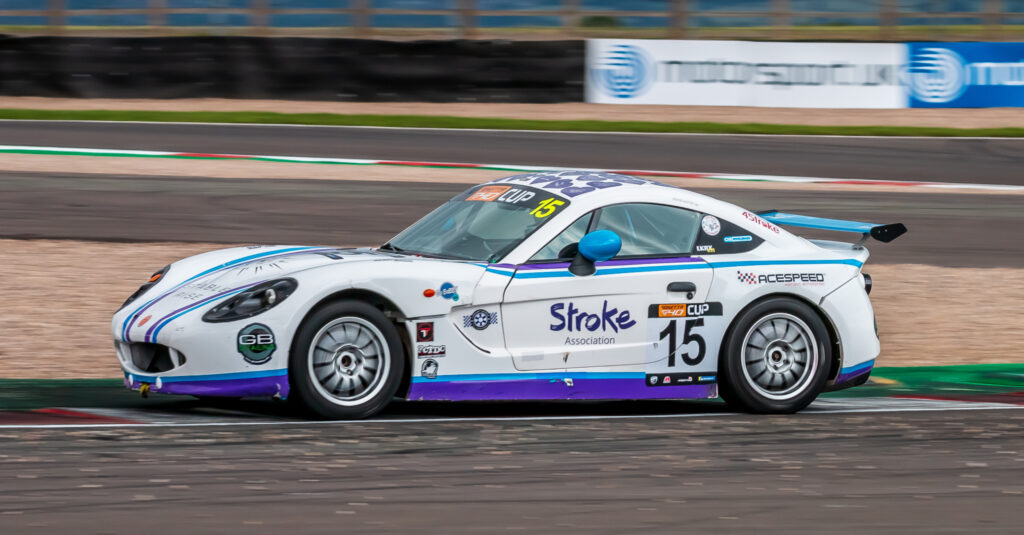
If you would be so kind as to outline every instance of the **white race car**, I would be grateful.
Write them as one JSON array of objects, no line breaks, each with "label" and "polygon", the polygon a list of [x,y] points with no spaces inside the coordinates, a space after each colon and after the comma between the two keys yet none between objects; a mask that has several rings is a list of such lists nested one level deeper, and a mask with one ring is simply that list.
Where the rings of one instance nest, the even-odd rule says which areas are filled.
[{"label": "white race car", "polygon": [[[296,401],[320,418],[362,418],[378,412],[396,397],[420,400],[699,399],[720,397],[739,410],[783,414],[803,409],[822,392],[864,383],[880,349],[869,295],[872,279],[860,271],[869,254],[861,245],[869,235],[886,243],[907,231],[902,224],[878,225],[776,213],[757,213],[699,194],[638,177],[580,171],[516,175],[470,188],[438,208],[377,249],[341,249],[329,247],[259,246],[214,251],[178,261],[155,273],[114,315],[111,327],[127,387],[145,392],[201,396],[275,396]],[[865,237],[858,244],[807,240],[781,229],[779,224],[858,232]]]}]

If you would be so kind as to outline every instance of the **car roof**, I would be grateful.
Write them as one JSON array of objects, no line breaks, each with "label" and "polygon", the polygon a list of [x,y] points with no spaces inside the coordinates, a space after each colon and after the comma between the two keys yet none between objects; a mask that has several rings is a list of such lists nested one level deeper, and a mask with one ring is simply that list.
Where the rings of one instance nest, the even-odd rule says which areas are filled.
[{"label": "car roof", "polygon": [[568,171],[547,171],[514,175],[494,180],[485,184],[521,184],[544,190],[572,199],[592,193],[608,189],[614,189],[619,192],[628,189],[638,189],[667,188],[677,192],[683,189],[642,177],[607,172],[584,170],[570,170]]},{"label": "car roof", "polygon": [[618,202],[656,202],[660,201],[692,209],[715,212],[728,216],[738,215],[743,209],[726,202],[676,186],[663,183],[644,177],[583,169],[585,170],[549,171],[513,175],[488,182],[483,185],[521,184],[553,193],[569,199],[579,208],[587,210]]}]

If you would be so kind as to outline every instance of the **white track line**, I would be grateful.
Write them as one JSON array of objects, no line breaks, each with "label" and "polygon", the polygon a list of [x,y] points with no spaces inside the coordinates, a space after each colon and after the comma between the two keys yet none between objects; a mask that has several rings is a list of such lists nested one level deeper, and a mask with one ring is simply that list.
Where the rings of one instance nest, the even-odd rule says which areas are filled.
[{"label": "white track line", "polygon": [[628,169],[624,170],[505,164],[483,164],[456,162],[434,162],[395,160],[240,154],[226,153],[196,153],[177,151],[166,151],[37,146],[0,145],[0,153],[21,154],[45,153],[60,156],[100,156],[125,157],[202,159],[323,164],[362,165],[381,165],[398,167],[468,169],[513,172],[568,171],[613,172],[660,178],[699,179],[733,181],[822,184],[836,184],[848,186],[883,186],[912,188],[971,189],[989,191],[1024,192],[1024,186],[1015,185],[886,180],[737,174]]},{"label": "white track line", "polygon": [[[524,417],[409,418],[343,421],[296,421],[292,420],[278,421],[196,422],[167,422],[88,424],[50,424],[38,425],[22,424],[0,425],[0,430],[9,429],[81,429],[210,427],[329,426],[374,425],[388,424],[509,422],[518,423],[561,421],[601,421],[663,419],[681,419],[732,416],[753,417],[747,414],[724,412],[692,413],[643,415],[550,416]],[[831,408],[814,410],[814,406],[800,414],[806,415],[928,412],[1024,409],[1021,405],[991,403],[921,400],[910,400],[901,408],[898,402],[890,406]],[[837,399],[824,400],[830,405],[842,403]],[[75,409],[83,412],[89,409]]]}]

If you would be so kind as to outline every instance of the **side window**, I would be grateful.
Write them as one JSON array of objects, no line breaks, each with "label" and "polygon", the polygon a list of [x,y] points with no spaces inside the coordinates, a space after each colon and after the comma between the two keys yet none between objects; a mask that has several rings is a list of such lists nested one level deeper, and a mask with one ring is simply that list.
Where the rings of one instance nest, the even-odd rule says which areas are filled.
[{"label": "side window", "polygon": [[554,261],[560,259],[559,253],[566,247],[576,243],[585,235],[593,214],[586,214],[577,220],[553,239],[529,260],[530,262],[547,261]]},{"label": "side window", "polygon": [[595,230],[612,230],[622,238],[622,248],[617,257],[662,255],[686,255],[691,253],[700,225],[700,214],[688,210],[663,205],[638,203],[608,206],[601,209]]}]

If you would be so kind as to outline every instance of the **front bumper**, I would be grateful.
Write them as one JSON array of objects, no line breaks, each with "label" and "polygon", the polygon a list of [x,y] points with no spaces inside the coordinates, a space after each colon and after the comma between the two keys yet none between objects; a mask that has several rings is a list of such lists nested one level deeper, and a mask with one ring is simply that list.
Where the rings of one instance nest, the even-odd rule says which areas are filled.
[{"label": "front bumper", "polygon": [[272,397],[287,398],[289,393],[287,369],[277,369],[252,372],[186,376],[165,376],[137,374],[124,370],[125,387],[136,392],[142,390],[144,385],[148,385],[148,392],[152,393],[220,397]]}]

